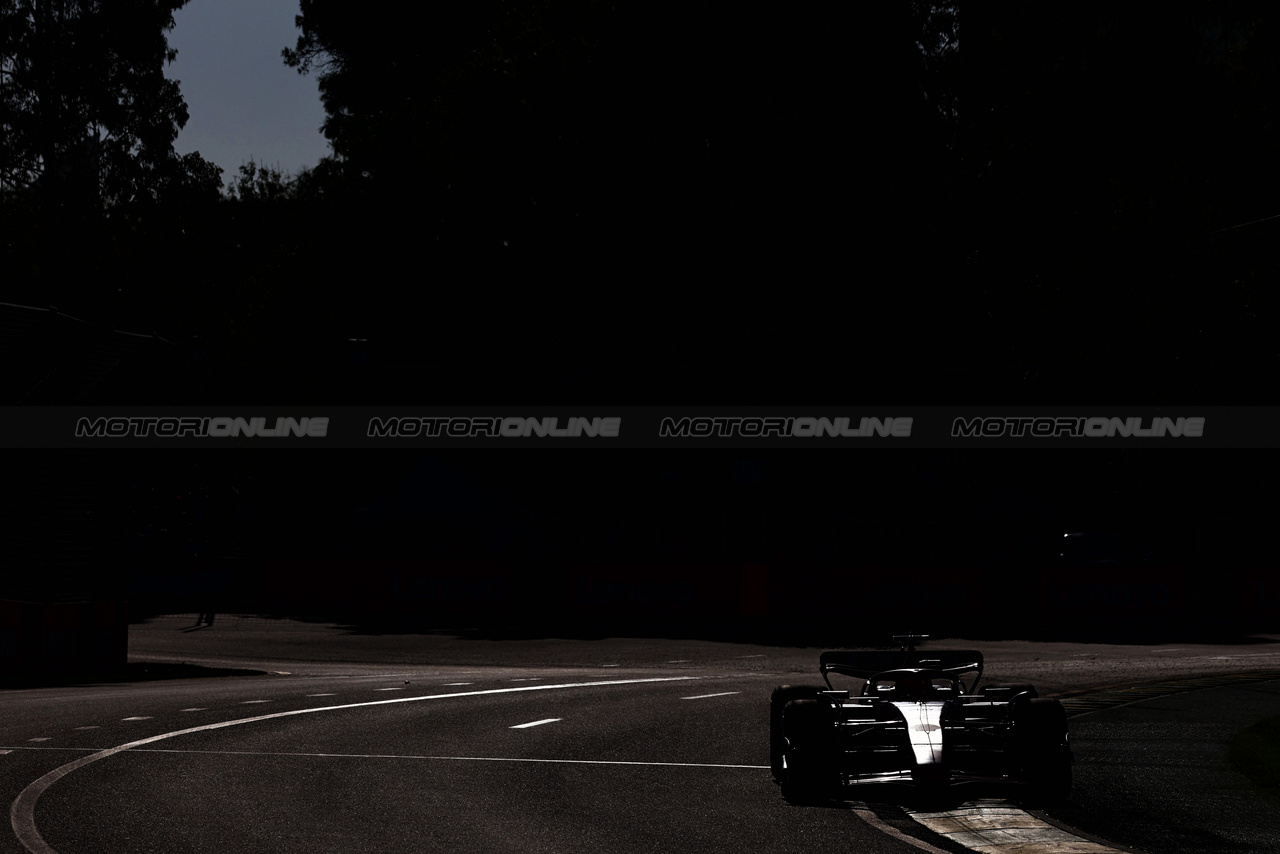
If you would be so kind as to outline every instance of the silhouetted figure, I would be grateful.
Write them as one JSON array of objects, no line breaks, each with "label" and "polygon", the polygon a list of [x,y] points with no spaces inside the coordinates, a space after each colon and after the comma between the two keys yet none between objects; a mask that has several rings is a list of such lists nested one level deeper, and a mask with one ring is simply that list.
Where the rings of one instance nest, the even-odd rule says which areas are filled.
[{"label": "silhouetted figure", "polygon": [[212,627],[216,614],[210,610],[206,612],[201,612],[198,616],[196,625],[198,626],[203,625]]}]

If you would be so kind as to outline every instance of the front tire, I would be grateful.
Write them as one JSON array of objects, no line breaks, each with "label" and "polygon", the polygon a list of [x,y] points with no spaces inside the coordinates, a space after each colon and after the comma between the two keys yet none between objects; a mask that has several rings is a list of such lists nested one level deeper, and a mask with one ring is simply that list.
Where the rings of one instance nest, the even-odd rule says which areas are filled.
[{"label": "front tire", "polygon": [[1030,702],[1022,711],[1016,723],[1018,734],[1016,740],[1024,785],[1023,800],[1033,805],[1048,805],[1066,800],[1069,796],[1072,784],[1072,754],[1070,748],[1066,709],[1058,700],[1038,699]]},{"label": "front tire", "polygon": [[802,698],[788,702],[783,710],[782,727],[784,738],[782,785],[783,796],[792,803],[810,804],[824,801],[834,791],[837,780],[835,762],[835,726],[830,704],[822,700]]},{"label": "front tire", "polygon": [[798,699],[818,699],[823,689],[818,686],[802,686],[782,685],[773,690],[770,702],[770,761],[772,774],[775,780],[780,783],[784,781],[783,758],[785,743],[782,727],[783,710],[790,701]]}]

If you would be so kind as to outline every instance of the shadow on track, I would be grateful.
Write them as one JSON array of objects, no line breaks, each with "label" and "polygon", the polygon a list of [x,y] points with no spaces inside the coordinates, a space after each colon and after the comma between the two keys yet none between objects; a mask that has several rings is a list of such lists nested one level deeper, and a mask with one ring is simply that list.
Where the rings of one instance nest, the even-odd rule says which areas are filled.
[{"label": "shadow on track", "polygon": [[267,675],[265,671],[247,669],[215,668],[182,663],[132,662],[112,673],[84,675],[70,674],[56,674],[28,676],[22,679],[4,682],[0,688],[30,688],[59,687],[79,685],[107,684],[180,679]]}]

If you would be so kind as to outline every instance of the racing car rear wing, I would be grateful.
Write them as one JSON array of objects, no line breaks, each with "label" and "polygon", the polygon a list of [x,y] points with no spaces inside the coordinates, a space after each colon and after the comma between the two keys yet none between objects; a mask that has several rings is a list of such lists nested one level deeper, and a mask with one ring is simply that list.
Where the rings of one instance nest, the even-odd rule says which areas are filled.
[{"label": "racing car rear wing", "polygon": [[977,673],[972,685],[967,686],[967,690],[972,691],[980,680],[983,668],[983,654],[975,650],[904,650],[900,651],[824,651],[820,657],[820,670],[824,680],[830,688],[829,673],[837,673],[856,678],[869,679],[879,673],[890,670],[908,668],[918,668],[939,671],[956,676],[968,673]]}]

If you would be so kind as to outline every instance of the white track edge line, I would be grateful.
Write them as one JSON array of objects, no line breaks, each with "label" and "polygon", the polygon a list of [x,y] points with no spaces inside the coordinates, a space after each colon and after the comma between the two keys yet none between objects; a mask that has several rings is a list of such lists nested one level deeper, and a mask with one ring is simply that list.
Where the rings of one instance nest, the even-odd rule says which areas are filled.
[{"label": "white track edge line", "polygon": [[264,751],[216,751],[146,748],[129,751],[133,753],[163,753],[172,754],[270,756],[307,758],[403,759],[412,760],[534,763],[561,764],[610,765],[660,767],[722,768],[756,770],[769,770],[770,766],[756,765],[609,760],[589,760],[505,757],[443,756],[429,755],[313,753],[270,752]]},{"label": "white track edge line", "polygon": [[67,774],[93,762],[139,746],[186,734],[271,719],[336,710],[440,699],[568,688],[697,680],[701,677],[688,676],[541,685],[398,698],[333,706],[299,709],[203,725],[170,732],[138,740],[104,750],[68,763],[47,773],[24,788],[11,805],[11,825],[20,843],[32,854],[59,854],[40,835],[34,822],[34,811],[37,800],[47,789]]}]

